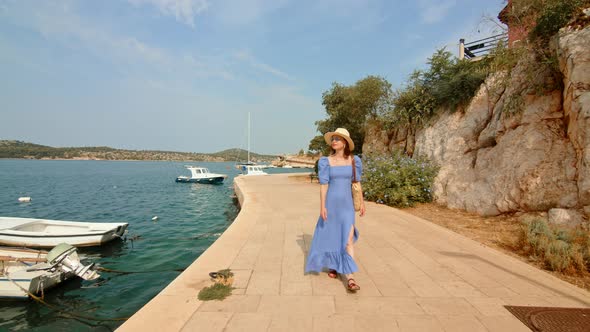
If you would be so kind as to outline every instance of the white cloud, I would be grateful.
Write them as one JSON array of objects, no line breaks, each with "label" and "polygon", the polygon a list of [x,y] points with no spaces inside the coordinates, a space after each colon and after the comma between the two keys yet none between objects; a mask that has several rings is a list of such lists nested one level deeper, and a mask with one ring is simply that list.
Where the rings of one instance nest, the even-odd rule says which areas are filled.
[{"label": "white cloud", "polygon": [[232,79],[233,75],[229,72],[222,56],[204,56],[188,52],[182,53],[156,46],[143,41],[136,37],[112,31],[108,27],[81,16],[76,11],[76,1],[64,1],[58,3],[21,1],[7,2],[0,12],[0,18],[10,23],[38,33],[48,41],[55,42],[73,50],[82,50],[102,59],[109,61],[124,72],[129,73],[138,68],[137,72],[142,76],[158,76],[162,77],[178,75],[194,78],[220,78],[226,80]]},{"label": "white cloud", "polygon": [[442,21],[447,15],[450,9],[455,6],[457,0],[445,0],[441,1],[435,0],[419,0],[418,3],[421,12],[420,14],[421,18],[424,23],[430,24]]},{"label": "white cloud", "polygon": [[169,16],[173,16],[180,22],[195,28],[194,17],[208,9],[209,5],[208,0],[127,0],[135,5],[151,4],[155,7],[163,14]]}]

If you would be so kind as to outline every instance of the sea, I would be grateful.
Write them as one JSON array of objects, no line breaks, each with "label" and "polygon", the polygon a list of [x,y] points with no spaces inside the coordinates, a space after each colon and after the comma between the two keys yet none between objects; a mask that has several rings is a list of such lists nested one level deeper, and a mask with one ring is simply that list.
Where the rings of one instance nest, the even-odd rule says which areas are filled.
[{"label": "sea", "polygon": [[[122,161],[54,160],[0,160],[0,216],[95,222],[129,222],[127,238],[98,247],[78,249],[84,263],[94,263],[102,268],[100,279],[89,281],[74,278],[46,292],[43,303],[32,301],[0,301],[0,331],[112,331],[153,298],[209,247],[235,219],[239,211],[233,188],[233,178],[239,174],[233,163]],[[176,183],[175,178],[180,175],[191,176],[185,164],[207,167],[211,172],[227,174],[228,178],[220,185]],[[278,169],[267,169],[267,173],[309,172],[309,169]],[[31,202],[19,203],[18,197],[31,196]]]}]

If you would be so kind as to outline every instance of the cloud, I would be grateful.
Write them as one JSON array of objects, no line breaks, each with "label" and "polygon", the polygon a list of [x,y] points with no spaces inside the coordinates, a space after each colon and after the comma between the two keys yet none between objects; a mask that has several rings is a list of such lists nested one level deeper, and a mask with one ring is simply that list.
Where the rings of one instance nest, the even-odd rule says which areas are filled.
[{"label": "cloud", "polygon": [[[94,21],[90,18],[81,16],[76,10],[78,2],[65,0],[59,3],[22,1],[7,2],[0,12],[0,19],[7,23],[38,33],[47,40],[73,50],[82,50],[102,59],[109,61],[122,72],[129,74],[135,70],[135,73],[143,77],[147,76],[174,77],[174,75],[194,78],[219,78],[225,80],[233,80],[233,75],[229,71],[224,60],[229,57],[217,54],[209,56],[197,54],[192,51],[180,52],[164,48],[145,42],[134,36],[112,31],[109,27]],[[27,61],[23,58],[21,62]]]},{"label": "cloud", "polygon": [[433,0],[419,0],[418,4],[421,14],[420,14],[422,22],[429,24],[431,24],[442,21],[447,15],[450,9],[455,6],[457,0],[445,0],[441,1]]},{"label": "cloud", "polygon": [[235,53],[233,58],[246,62],[251,66],[261,71],[274,75],[274,76],[288,80],[295,80],[291,76],[265,63],[263,63],[255,59],[248,51],[243,50]]},{"label": "cloud", "polygon": [[163,14],[167,16],[173,16],[180,22],[188,25],[194,28],[195,26],[194,21],[194,17],[210,8],[207,0],[127,0],[131,3],[137,6],[147,4],[153,5],[155,7]]}]

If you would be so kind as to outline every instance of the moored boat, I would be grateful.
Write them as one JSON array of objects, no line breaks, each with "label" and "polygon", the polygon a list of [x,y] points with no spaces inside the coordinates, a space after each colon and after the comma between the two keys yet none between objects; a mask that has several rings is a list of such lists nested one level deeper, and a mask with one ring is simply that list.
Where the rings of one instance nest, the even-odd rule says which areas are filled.
[{"label": "moored boat", "polygon": [[190,166],[184,166],[191,171],[191,177],[183,176],[179,176],[176,178],[176,182],[189,182],[196,183],[217,184],[221,184],[228,175],[222,174],[218,174],[209,172],[207,168],[202,167]]},{"label": "moored boat", "polygon": [[268,173],[264,172],[260,166],[259,166],[253,165],[255,166],[242,166],[241,171],[242,171],[242,175],[248,176],[263,175],[268,175]]},{"label": "moored boat", "polygon": [[121,239],[125,234],[129,223],[109,223],[66,221],[40,219],[8,217],[0,217],[0,244],[12,246],[26,247],[52,248],[61,243],[67,243],[74,246],[98,246],[115,239]]},{"label": "moored boat", "polygon": [[82,264],[77,254],[76,248],[70,245],[63,243],[53,248],[50,252],[23,248],[16,248],[0,247],[0,299],[27,299],[31,294],[35,295],[43,292],[76,275],[86,280],[93,280],[99,277],[99,274],[93,270],[93,264],[87,265]]}]

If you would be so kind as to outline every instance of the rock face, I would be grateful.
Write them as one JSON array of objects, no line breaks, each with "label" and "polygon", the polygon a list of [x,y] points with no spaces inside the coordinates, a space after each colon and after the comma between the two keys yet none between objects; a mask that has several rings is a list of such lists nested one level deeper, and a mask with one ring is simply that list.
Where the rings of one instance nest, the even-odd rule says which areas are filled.
[{"label": "rock face", "polygon": [[590,205],[590,45],[590,28],[586,28],[578,32],[564,31],[560,32],[558,43],[559,61],[560,69],[564,75],[564,87],[563,96],[564,120],[567,130],[567,134],[571,141],[576,154],[576,177],[580,204],[586,207]]},{"label": "rock face", "polygon": [[580,225],[583,221],[583,217],[581,213],[575,210],[571,210],[555,208],[548,211],[548,219],[549,223],[556,225],[562,226],[575,227]]},{"label": "rock face", "polygon": [[[388,133],[373,125],[368,128],[363,151],[390,151],[396,148],[403,148],[407,151],[426,156],[437,163],[441,168],[434,185],[435,200],[450,207],[462,209],[484,215],[492,215],[520,211],[546,211],[553,208],[580,209],[590,205],[590,73],[590,27],[577,31],[561,31],[557,40],[560,67],[564,77],[564,89],[537,95],[533,92],[522,95],[523,110],[513,115],[506,111],[505,106],[529,77],[524,67],[517,66],[513,71],[506,89],[502,90],[496,82],[498,77],[489,79],[480,89],[464,112],[446,112],[414,134],[403,128]],[[539,79],[552,80],[549,74]]]}]

